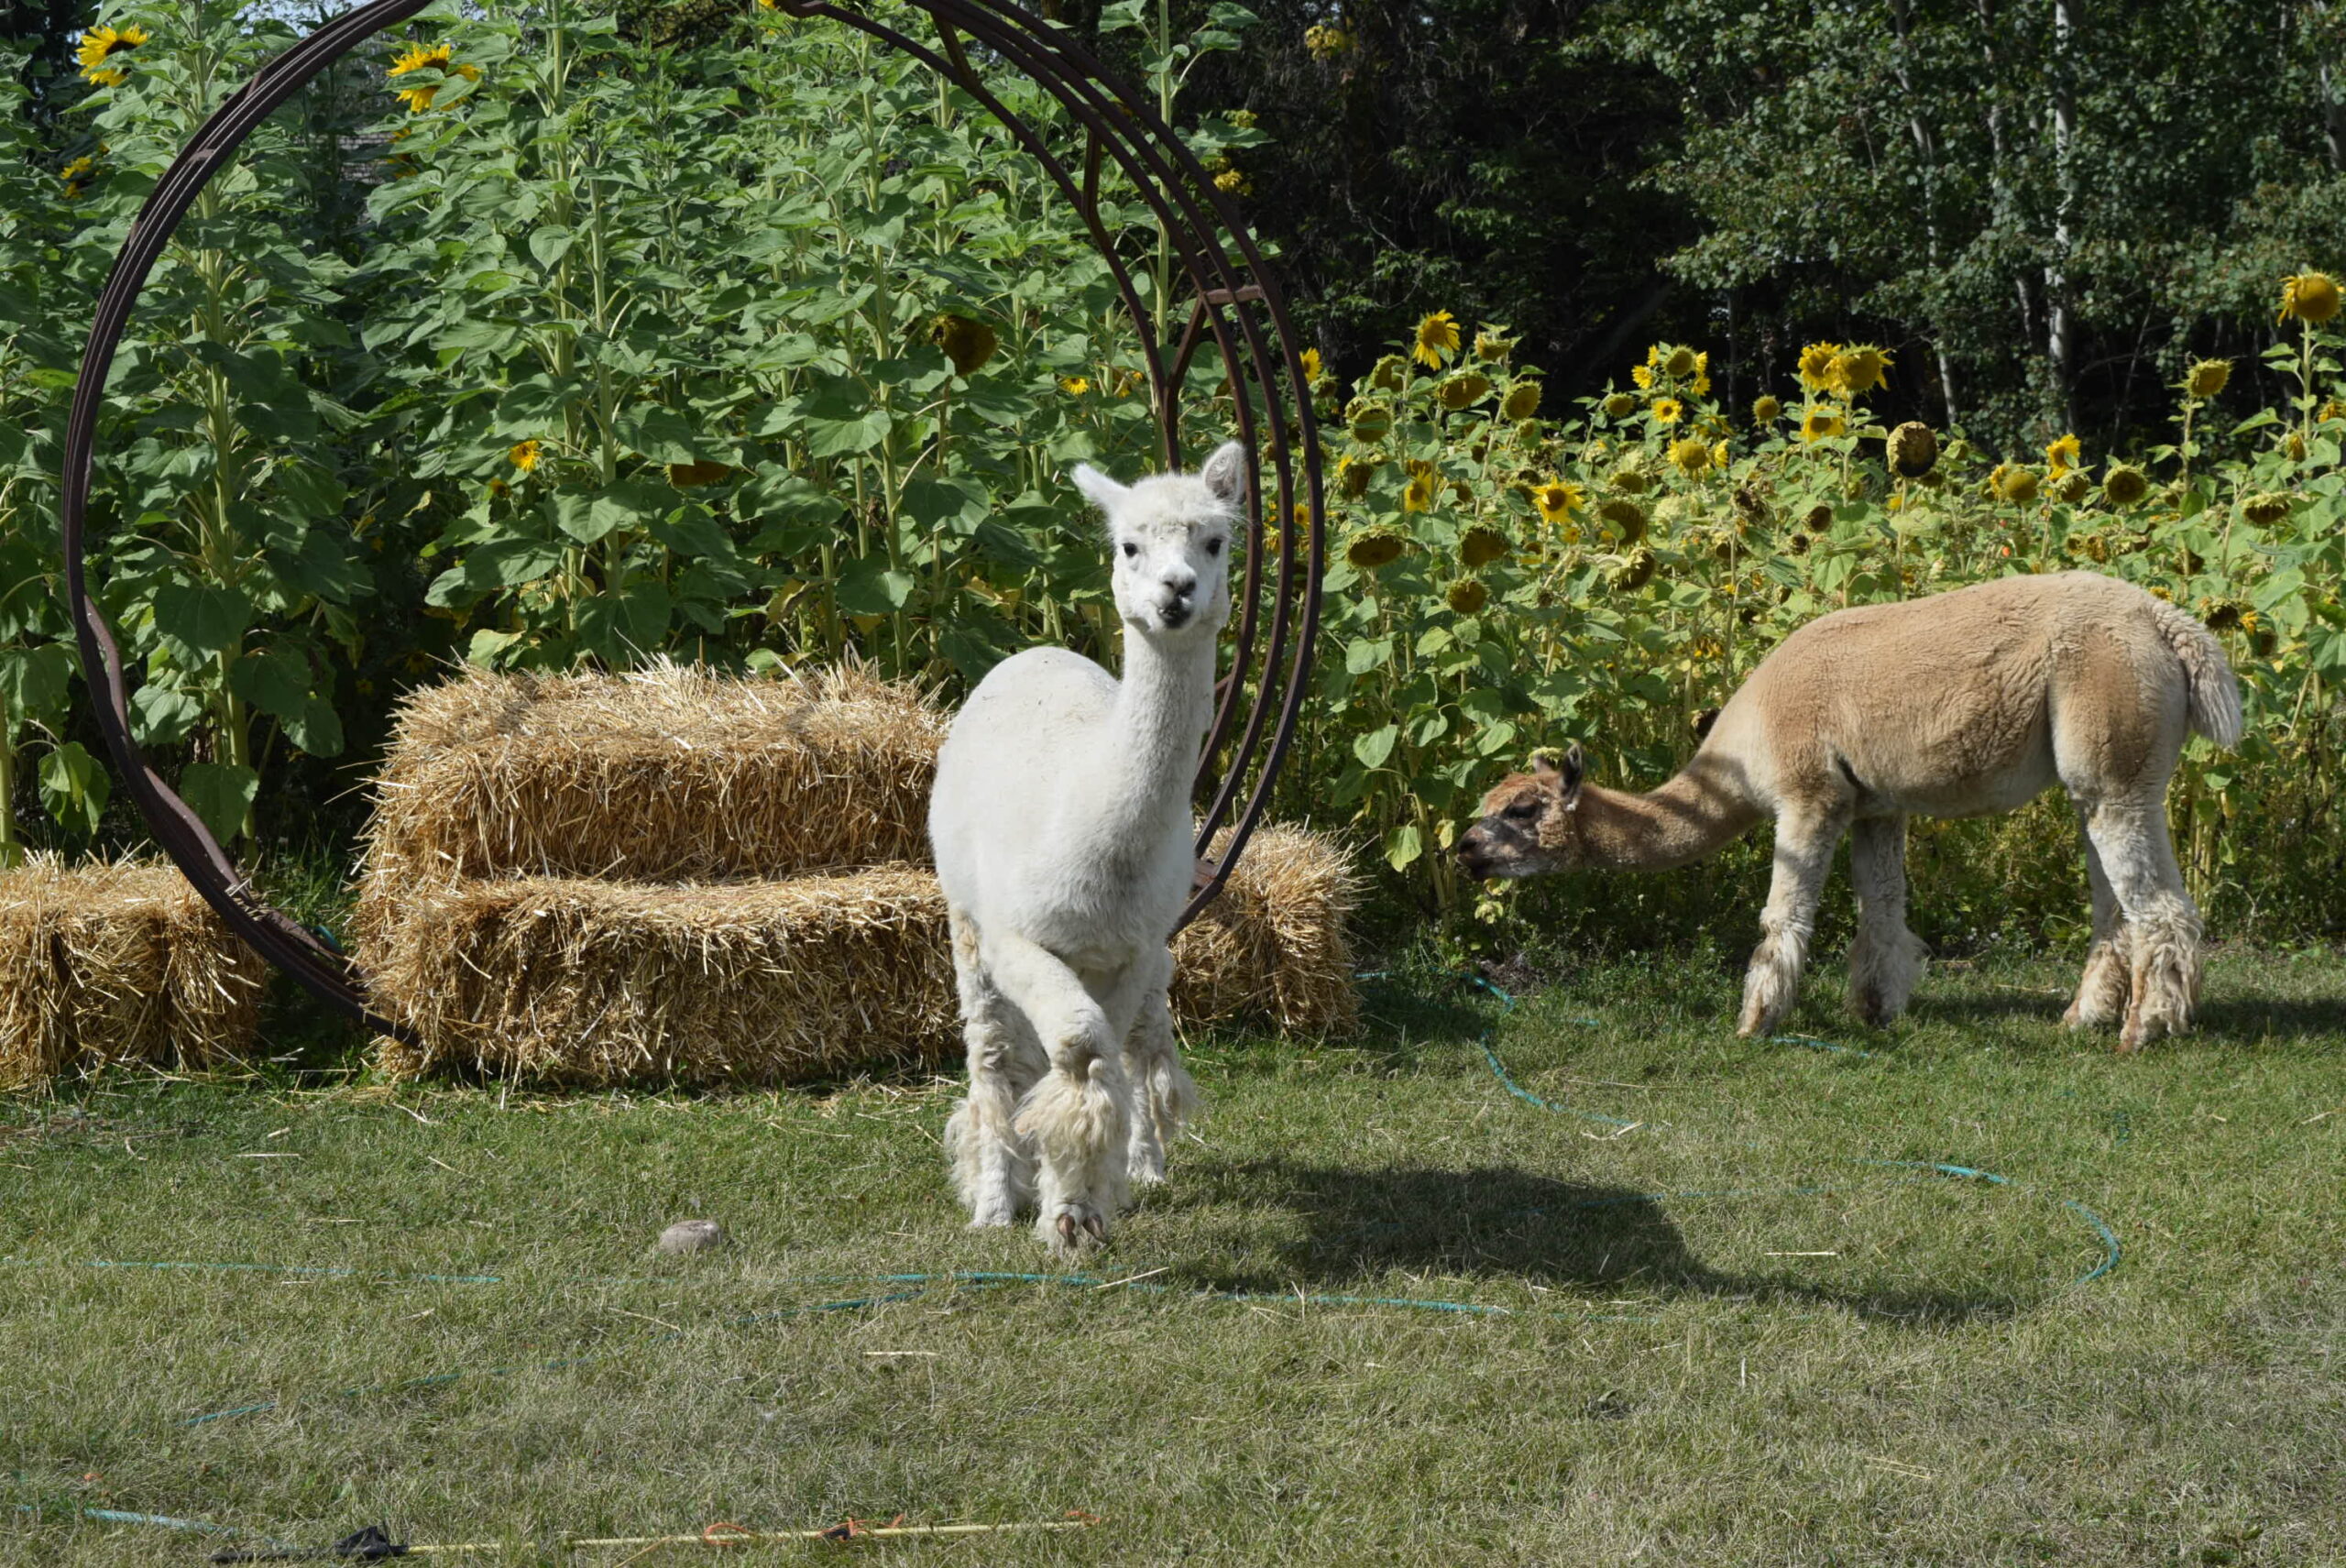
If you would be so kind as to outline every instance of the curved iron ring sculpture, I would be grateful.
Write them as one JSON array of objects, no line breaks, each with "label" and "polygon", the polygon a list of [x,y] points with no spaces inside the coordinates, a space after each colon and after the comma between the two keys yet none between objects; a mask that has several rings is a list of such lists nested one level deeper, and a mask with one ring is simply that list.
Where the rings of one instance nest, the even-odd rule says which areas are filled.
[{"label": "curved iron ring sculpture", "polygon": [[[1068,31],[1005,0],[907,0],[936,29],[926,43],[860,10],[826,0],[778,0],[794,16],[828,17],[874,37],[943,73],[1005,126],[1075,209],[1108,265],[1142,341],[1164,465],[1180,462],[1179,393],[1197,352],[1209,340],[1220,349],[1248,459],[1248,507],[1255,518],[1266,510],[1262,456],[1271,457],[1270,507],[1278,543],[1267,561],[1264,529],[1251,526],[1231,668],[1222,683],[1198,786],[1207,804],[1198,839],[1200,874],[1184,925],[1218,893],[1263,813],[1306,697],[1317,632],[1325,540],[1316,424],[1295,338],[1277,288],[1246,227],[1181,140],[1144,99],[1116,80]],[[229,162],[247,135],[318,72],[375,35],[412,18],[433,0],[376,0],[330,21],[265,66],[215,112],[163,174],[133,225],[98,301],[66,427],[60,518],[69,604],[102,732],[133,800],[162,848],[233,930],[317,998],[382,1033],[404,1036],[408,1028],[368,1006],[361,975],[316,936],[259,898],[215,838],[147,762],[128,726],[128,691],[119,646],[89,594],[83,557],[98,417],[116,347],[148,276],[197,194]],[[1168,355],[1098,208],[1104,160],[1113,159],[1153,214],[1194,294],[1185,332]],[[1080,169],[1060,159],[1038,130],[993,94],[968,59],[970,41],[1024,72],[1058,101],[1084,137]],[[1218,861],[1206,852],[1226,824],[1230,837]]]}]

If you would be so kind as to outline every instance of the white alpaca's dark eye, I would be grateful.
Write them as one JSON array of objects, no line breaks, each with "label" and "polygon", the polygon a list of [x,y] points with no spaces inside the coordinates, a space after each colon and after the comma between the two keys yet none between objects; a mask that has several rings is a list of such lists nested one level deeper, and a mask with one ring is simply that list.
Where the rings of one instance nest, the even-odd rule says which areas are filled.
[{"label": "white alpaca's dark eye", "polygon": [[1223,541],[1219,538],[1212,538],[1206,542],[1205,547],[1207,554],[1211,556],[1218,556],[1222,551]]},{"label": "white alpaca's dark eye", "polygon": [[1136,544],[1131,542],[1124,542],[1121,546],[1123,555],[1126,558],[1133,558],[1137,556],[1138,551]]}]

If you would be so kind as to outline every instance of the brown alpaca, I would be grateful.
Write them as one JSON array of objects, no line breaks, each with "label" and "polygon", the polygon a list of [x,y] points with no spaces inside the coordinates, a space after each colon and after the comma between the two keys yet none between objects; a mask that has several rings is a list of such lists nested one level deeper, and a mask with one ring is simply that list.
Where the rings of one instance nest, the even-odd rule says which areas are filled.
[{"label": "brown alpaca", "polygon": [[2196,619],[2129,584],[2083,572],[2011,577],[1921,599],[1844,609],[1800,628],[1763,661],[1729,701],[1687,767],[1653,792],[1635,795],[1584,784],[1581,747],[1494,787],[1456,853],[1470,875],[1519,877],[1574,869],[1663,870],[1698,860],[1770,817],[1776,828],[1772,883],[1745,986],[1738,1032],[1746,1036],[1774,1030],[1794,1003],[1825,881],[1842,833],[1853,831],[1851,864],[1860,919],[1850,956],[1852,1007],[1869,1024],[1902,1012],[1924,965],[1925,948],[1905,927],[1904,833],[1908,814],[1955,818],[2012,810],[2058,781],[2071,796],[2084,835],[2094,927],[2080,987],[2063,1021],[2074,1028],[2121,1022],[2120,1051],[2188,1027],[2200,978],[2202,918],[2185,888],[2168,833],[2164,796],[2188,729],[2229,748],[2242,729],[2238,686],[2219,642]]}]

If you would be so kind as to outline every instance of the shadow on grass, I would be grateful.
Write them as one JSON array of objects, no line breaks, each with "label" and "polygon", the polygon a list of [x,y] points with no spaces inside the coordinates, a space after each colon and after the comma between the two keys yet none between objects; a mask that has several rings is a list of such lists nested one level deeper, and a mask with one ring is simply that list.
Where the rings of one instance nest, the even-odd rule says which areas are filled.
[{"label": "shadow on grass", "polygon": [[1292,1289],[1298,1280],[1354,1288],[1362,1277],[1389,1270],[1476,1277],[1582,1294],[1720,1298],[1830,1307],[1906,1324],[1949,1323],[2012,1316],[2031,1303],[2007,1292],[1833,1289],[1808,1282],[1722,1272],[1692,1253],[1657,1195],[1619,1188],[1566,1182],[1499,1167],[1463,1170],[1412,1167],[1365,1169],[1272,1159],[1232,1165],[1189,1165],[1178,1186],[1178,1206],[1233,1205],[1289,1212],[1304,1221],[1305,1235],[1284,1248],[1277,1275],[1198,1266],[1193,1282],[1214,1289],[1277,1292]]},{"label": "shadow on grass", "polygon": [[[2197,1009],[2193,1036],[2239,1042],[2253,1042],[2274,1038],[2298,1041],[2346,1034],[2346,999],[2235,998],[2202,1001]],[[2012,1020],[2058,1025],[2067,1004],[2067,995],[1971,993],[1917,997],[1908,1014],[1916,1023],[1980,1024]],[[2114,1040],[2115,1029],[2106,1028],[2080,1037]]]}]

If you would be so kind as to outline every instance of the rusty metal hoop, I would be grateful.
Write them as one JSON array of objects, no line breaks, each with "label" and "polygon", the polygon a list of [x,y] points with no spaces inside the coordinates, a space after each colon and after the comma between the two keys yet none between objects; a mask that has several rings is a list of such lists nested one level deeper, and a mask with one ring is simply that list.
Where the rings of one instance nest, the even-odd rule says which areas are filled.
[{"label": "rusty metal hoop", "polygon": [[[1070,32],[1006,0],[905,0],[936,28],[926,43],[850,5],[821,0],[778,0],[791,15],[828,17],[876,38],[946,75],[1004,126],[1075,208],[1110,269],[1142,341],[1165,466],[1180,463],[1179,390],[1200,346],[1211,340],[1227,369],[1239,434],[1247,448],[1249,516],[1266,514],[1263,454],[1271,459],[1270,517],[1278,544],[1266,552],[1265,530],[1251,525],[1232,663],[1221,685],[1198,788],[1206,804],[1199,838],[1200,878],[1181,921],[1192,919],[1219,892],[1265,810],[1306,699],[1317,634],[1325,545],[1319,439],[1298,343],[1277,286],[1248,229],[1190,151],[1147,102],[1103,68]],[[130,732],[126,670],[111,630],[90,597],[83,564],[98,415],[118,344],[148,276],[192,203],[257,126],[317,73],[373,36],[412,18],[433,0],[375,0],[327,22],[265,66],[211,116],[161,177],[132,225],[98,301],[69,416],[62,462],[60,518],[69,604],[100,728],[133,801],[164,850],[235,932],[314,996],[378,1032],[407,1037],[409,1029],[370,1007],[349,960],[259,897],[208,828],[149,764]],[[1153,214],[1193,294],[1186,328],[1169,357],[1098,206],[1104,160],[1113,159]],[[1080,171],[1057,157],[1043,136],[991,92],[968,58],[971,42],[1029,77],[1061,104],[1085,138]],[[1218,859],[1207,851],[1226,825],[1229,837]]]}]

